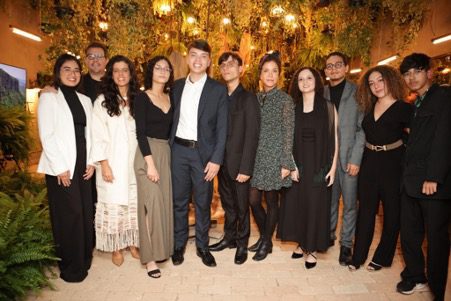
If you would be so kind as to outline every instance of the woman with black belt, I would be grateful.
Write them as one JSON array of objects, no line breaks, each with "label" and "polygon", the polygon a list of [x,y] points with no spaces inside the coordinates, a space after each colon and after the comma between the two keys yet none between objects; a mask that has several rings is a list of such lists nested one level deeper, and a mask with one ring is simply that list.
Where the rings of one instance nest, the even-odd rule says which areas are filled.
[{"label": "woman with black belt", "polygon": [[371,271],[376,271],[382,268],[391,266],[398,238],[400,222],[400,185],[402,161],[405,149],[403,142],[413,110],[412,106],[402,101],[406,94],[406,89],[402,77],[394,68],[387,66],[377,66],[367,71],[363,77],[357,95],[359,104],[366,114],[363,120],[362,124],[366,137],[366,145],[363,156],[359,178],[358,191],[359,207],[352,263],[348,266],[350,270],[355,270],[365,263],[373,237],[375,224],[375,217],[381,200],[383,205],[383,229],[380,241],[371,261],[366,268]]},{"label": "woman with black belt", "polygon": [[89,98],[76,92],[76,88],[80,82],[81,74],[81,64],[75,57],[68,54],[63,54],[56,61],[53,74],[54,78],[54,86],[58,89],[57,93],[42,93],[38,108],[38,117],[39,135],[43,149],[37,172],[45,173],[53,235],[56,247],[56,256],[62,259],[58,263],[60,270],[60,277],[67,282],[80,282],[84,280],[91,265],[93,245],[93,208],[91,178],[95,169],[90,160],[90,150],[91,144],[90,135],[92,104]]}]

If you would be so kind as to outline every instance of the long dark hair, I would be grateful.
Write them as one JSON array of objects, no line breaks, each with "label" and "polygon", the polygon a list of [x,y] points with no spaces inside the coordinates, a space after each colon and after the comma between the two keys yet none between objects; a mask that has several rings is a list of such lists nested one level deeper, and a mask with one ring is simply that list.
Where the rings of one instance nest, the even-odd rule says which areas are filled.
[{"label": "long dark hair", "polygon": [[173,85],[174,81],[174,73],[172,65],[168,58],[164,56],[156,56],[151,59],[147,62],[145,73],[144,86],[146,90],[151,89],[152,87],[154,68],[157,62],[164,60],[168,63],[170,70],[170,75],[168,80],[165,84],[163,89],[164,93],[169,93],[169,92]]},{"label": "long dark hair", "polygon": [[[53,70],[53,86],[58,89],[62,84],[60,73],[62,65],[67,61],[73,61],[78,65],[81,74],[82,67],[80,61],[75,57],[69,54],[66,54],[66,53],[59,56],[56,61]],[[80,85],[81,79],[81,75],[80,73],[80,80],[77,86]]]},{"label": "long dark hair", "polygon": [[299,103],[303,101],[303,98],[302,93],[299,88],[298,81],[298,77],[300,73],[304,70],[308,70],[313,74],[315,81],[315,98],[317,95],[322,96],[323,96],[324,87],[322,79],[320,73],[315,69],[311,67],[302,67],[296,71],[292,78],[289,90],[289,93],[293,99],[294,103],[298,104]]},{"label": "long dark hair", "polygon": [[122,62],[126,63],[129,69],[130,77],[129,85],[127,93],[127,99],[129,104],[130,112],[133,112],[133,102],[134,98],[139,91],[139,85],[134,65],[127,57],[120,55],[116,55],[111,58],[108,63],[106,67],[106,72],[102,79],[102,92],[104,96],[104,100],[101,105],[106,108],[108,115],[113,116],[119,116],[121,113],[120,106],[121,102],[117,100],[120,99],[125,102],[121,95],[117,86],[113,79],[113,68],[115,63]]}]

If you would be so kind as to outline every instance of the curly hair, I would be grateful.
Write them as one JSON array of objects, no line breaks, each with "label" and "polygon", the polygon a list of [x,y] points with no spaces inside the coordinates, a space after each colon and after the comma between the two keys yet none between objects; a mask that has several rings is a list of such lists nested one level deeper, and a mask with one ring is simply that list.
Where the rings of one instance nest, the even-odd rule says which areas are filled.
[{"label": "curly hair", "polygon": [[168,64],[171,71],[170,70],[170,75],[168,80],[165,84],[163,89],[164,93],[169,93],[170,89],[172,88],[174,81],[174,73],[172,65],[168,58],[164,56],[156,56],[151,59],[148,62],[146,66],[144,82],[144,88],[147,90],[152,88],[153,78],[154,68],[157,63],[162,60],[166,61]]},{"label": "curly hair", "polygon": [[311,67],[302,67],[295,72],[292,78],[289,90],[289,93],[293,99],[294,103],[297,104],[302,102],[303,98],[302,93],[299,88],[298,81],[299,74],[304,70],[308,70],[313,74],[315,81],[315,94],[323,96],[324,86],[320,73],[315,69]]},{"label": "curly hair", "polygon": [[139,85],[135,68],[132,62],[127,57],[120,55],[116,55],[111,58],[108,63],[106,67],[106,72],[102,79],[101,89],[104,96],[104,100],[101,105],[106,108],[108,113],[111,117],[115,116],[119,116],[121,113],[120,107],[121,103],[125,101],[120,94],[119,90],[116,84],[113,79],[113,69],[115,64],[119,62],[123,62],[127,64],[129,70],[130,76],[130,80],[128,85],[127,98],[130,110],[133,117],[133,103],[134,97],[138,94],[139,90]]},{"label": "curly hair", "polygon": [[361,110],[367,113],[371,110],[377,100],[377,98],[371,91],[369,83],[369,76],[374,72],[380,73],[384,81],[386,91],[394,98],[398,100],[403,100],[407,95],[407,88],[403,79],[401,75],[395,68],[385,65],[380,65],[369,69],[360,80],[360,84],[357,91],[356,97]]}]

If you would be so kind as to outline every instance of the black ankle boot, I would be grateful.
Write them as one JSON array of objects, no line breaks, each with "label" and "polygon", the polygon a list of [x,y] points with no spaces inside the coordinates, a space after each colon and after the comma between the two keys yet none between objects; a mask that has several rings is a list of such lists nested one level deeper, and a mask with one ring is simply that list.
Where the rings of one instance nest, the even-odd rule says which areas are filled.
[{"label": "black ankle boot", "polygon": [[248,250],[252,252],[256,252],[260,247],[263,241],[263,237],[261,236],[260,236],[257,242],[248,248]]},{"label": "black ankle boot", "polygon": [[256,261],[260,261],[266,258],[268,254],[272,253],[272,242],[270,241],[263,241],[260,246],[256,253],[253,257],[252,259]]}]

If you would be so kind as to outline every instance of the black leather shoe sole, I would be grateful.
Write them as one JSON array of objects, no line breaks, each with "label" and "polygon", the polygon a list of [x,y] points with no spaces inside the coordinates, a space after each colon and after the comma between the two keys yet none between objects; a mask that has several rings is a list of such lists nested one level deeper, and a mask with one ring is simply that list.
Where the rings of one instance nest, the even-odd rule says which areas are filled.
[{"label": "black leather shoe sole", "polygon": [[298,259],[303,258],[304,254],[303,253],[299,253],[293,252],[291,256],[292,259]]}]

